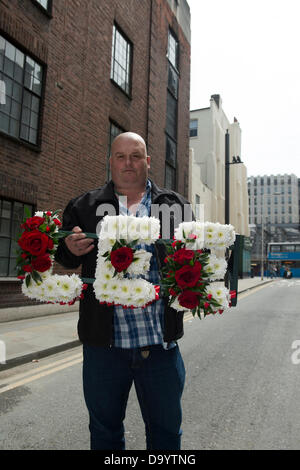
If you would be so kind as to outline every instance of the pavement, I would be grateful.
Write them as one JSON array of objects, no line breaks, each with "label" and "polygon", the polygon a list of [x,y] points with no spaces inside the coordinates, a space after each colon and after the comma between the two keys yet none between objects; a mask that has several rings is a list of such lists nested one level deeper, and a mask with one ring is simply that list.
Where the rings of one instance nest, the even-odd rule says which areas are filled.
[{"label": "pavement", "polygon": [[[80,345],[77,334],[78,306],[75,304],[72,309],[66,305],[64,311],[60,305],[56,309],[51,305],[46,304],[38,306],[9,309],[0,309],[0,371],[33,361],[37,361],[42,358]],[[239,279],[238,284],[238,293],[243,292],[273,281],[267,278],[263,280],[259,277],[253,278]],[[9,322],[10,316],[15,319]]]}]

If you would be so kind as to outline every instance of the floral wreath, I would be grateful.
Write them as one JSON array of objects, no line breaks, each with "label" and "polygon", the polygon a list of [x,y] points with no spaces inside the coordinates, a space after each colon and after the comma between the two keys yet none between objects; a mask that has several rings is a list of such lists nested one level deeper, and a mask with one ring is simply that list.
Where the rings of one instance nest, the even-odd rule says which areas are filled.
[{"label": "floral wreath", "polygon": [[[222,312],[231,306],[231,298],[237,294],[213,282],[224,279],[227,268],[224,250],[234,244],[235,234],[233,226],[216,223],[182,222],[176,230],[173,241],[160,241],[160,221],[154,217],[114,216],[106,216],[102,221],[98,244],[98,251],[95,278],[82,280],[78,275],[52,275],[54,255],[60,238],[72,233],[59,230],[61,223],[57,212],[38,212],[32,217],[28,217],[20,227],[24,230],[18,241],[21,250],[17,259],[19,278],[23,279],[22,291],[27,297],[41,301],[71,305],[78,299],[83,298],[83,292],[87,287],[87,282],[92,282],[95,296],[100,303],[134,308],[146,306],[159,299],[160,286],[164,295],[169,296],[169,305],[178,311],[189,310],[200,318],[211,313]],[[141,277],[149,271],[152,254],[144,249],[138,249],[137,245],[151,245],[157,242],[166,244],[167,254],[165,266],[161,271],[161,286],[154,285]]]},{"label": "floral wreath", "polygon": [[95,276],[96,278],[93,286],[96,298],[102,303],[110,305],[121,305],[125,307],[144,307],[159,298],[159,294],[160,286],[154,285],[148,281],[139,277],[149,271],[152,254],[143,249],[136,249],[136,246],[141,244],[150,245],[154,243],[160,236],[160,224],[159,220],[153,217],[121,216],[105,216],[102,222],[98,245],[98,251],[97,264]]},{"label": "floral wreath", "polygon": [[58,212],[47,211],[45,212],[36,212],[33,217],[27,217],[21,225],[23,231],[18,240],[19,247],[17,261],[18,278],[23,280],[22,287],[23,294],[29,298],[44,302],[66,304],[73,305],[77,299],[83,298],[83,292],[87,286],[82,281],[79,276],[75,274],[70,275],[62,275],[52,274],[54,256],[59,240],[62,235],[58,230],[61,225],[61,221],[58,217]]}]

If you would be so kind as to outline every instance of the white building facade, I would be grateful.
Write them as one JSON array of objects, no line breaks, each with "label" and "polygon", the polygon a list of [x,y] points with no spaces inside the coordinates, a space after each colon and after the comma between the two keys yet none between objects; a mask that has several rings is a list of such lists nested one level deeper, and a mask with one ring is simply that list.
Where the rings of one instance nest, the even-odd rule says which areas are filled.
[{"label": "white building facade", "polygon": [[[194,209],[199,201],[204,207],[204,218],[213,222],[225,223],[225,135],[228,129],[230,142],[230,162],[235,158],[241,156],[241,130],[238,122],[235,118],[233,123],[230,123],[224,112],[220,95],[212,95],[210,102],[210,107],[191,111],[190,116],[190,166],[189,197]],[[229,211],[230,215],[229,222],[234,226],[237,233],[249,237],[247,182],[247,171],[244,163],[230,165],[230,202]]]}]

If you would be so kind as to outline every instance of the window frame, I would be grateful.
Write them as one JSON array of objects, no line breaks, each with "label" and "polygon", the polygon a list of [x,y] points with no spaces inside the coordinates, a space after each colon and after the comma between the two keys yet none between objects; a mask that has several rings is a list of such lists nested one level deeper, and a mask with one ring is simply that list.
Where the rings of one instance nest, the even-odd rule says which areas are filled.
[{"label": "window frame", "polygon": [[48,4],[46,9],[44,6],[38,1],[40,0],[31,0],[34,5],[42,12],[51,19],[52,18],[53,18],[52,12],[53,0],[48,0]]},{"label": "window frame", "polygon": [[[180,64],[180,44],[177,36],[173,30],[169,26],[168,34],[167,53],[167,58],[169,62],[178,74],[179,74]],[[173,63],[171,59],[170,48],[170,40],[171,36],[175,41],[176,43],[175,60],[175,64]]]},{"label": "window frame", "polygon": [[[11,208],[9,222],[9,236],[1,235],[0,233],[0,239],[9,239],[9,248],[7,256],[0,256],[0,259],[4,259],[8,258],[8,264],[7,268],[6,275],[0,274],[0,277],[9,279],[17,277],[14,275],[9,275],[10,270],[11,260],[14,259],[11,255],[14,248],[12,246],[12,242],[17,240],[12,237],[13,219],[14,207],[15,203],[23,205],[23,212],[22,219],[20,219],[20,223],[22,223],[25,216],[24,207],[26,206],[30,208],[33,216],[35,211],[35,206],[33,203],[29,203],[0,196],[0,219],[2,219],[2,215],[1,211],[2,205],[2,201],[11,203]],[[22,231],[20,227],[20,232]]]},{"label": "window frame", "polygon": [[[198,137],[198,119],[190,119],[189,133],[189,137],[191,138]],[[196,122],[196,127],[192,128],[191,125],[192,122]],[[196,134],[192,135],[191,136],[191,131],[196,131]]]},{"label": "window frame", "polygon": [[[24,63],[22,80],[21,84],[13,78],[9,76],[3,71],[0,72],[14,82],[21,86],[21,94],[22,96],[20,104],[21,105],[20,114],[18,121],[20,126],[19,130],[18,137],[10,134],[0,129],[0,135],[17,143],[25,146],[36,152],[40,152],[41,150],[42,123],[43,117],[44,102],[46,83],[47,69],[47,65],[33,54],[27,50],[4,32],[5,31],[0,30],[0,36],[24,55]],[[20,137],[22,118],[22,112],[24,107],[24,90],[27,90],[31,95],[38,96],[40,101],[39,106],[37,125],[37,138],[36,145]],[[32,60],[40,66],[42,70],[41,90],[41,94],[39,95],[25,86],[25,65],[27,57]]]},{"label": "window frame", "polygon": [[[121,91],[130,99],[132,99],[132,87],[133,65],[133,43],[115,21],[113,24],[112,44],[111,45],[112,49],[111,58],[111,62],[110,79],[114,86],[115,86]],[[116,61],[120,65],[115,59],[116,43],[116,33],[117,31],[124,40],[125,40],[129,47],[129,62],[128,85],[128,89],[129,87],[128,93],[122,86],[118,84],[114,77],[114,70],[115,70],[114,66]],[[127,68],[126,69],[125,73],[127,72]],[[126,68],[127,64],[126,62]],[[126,76],[125,79],[126,81]]]}]

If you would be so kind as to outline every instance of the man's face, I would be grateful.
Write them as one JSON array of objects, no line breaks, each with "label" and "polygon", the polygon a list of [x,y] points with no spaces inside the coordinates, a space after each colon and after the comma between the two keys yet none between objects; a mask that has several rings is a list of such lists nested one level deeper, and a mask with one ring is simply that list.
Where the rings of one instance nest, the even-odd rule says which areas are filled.
[{"label": "man's face", "polygon": [[150,167],[150,158],[147,154],[145,145],[142,140],[136,139],[133,137],[123,136],[119,136],[112,146],[110,161],[110,165],[113,183],[118,187],[129,189],[140,188],[146,184],[148,174],[148,170]]}]

